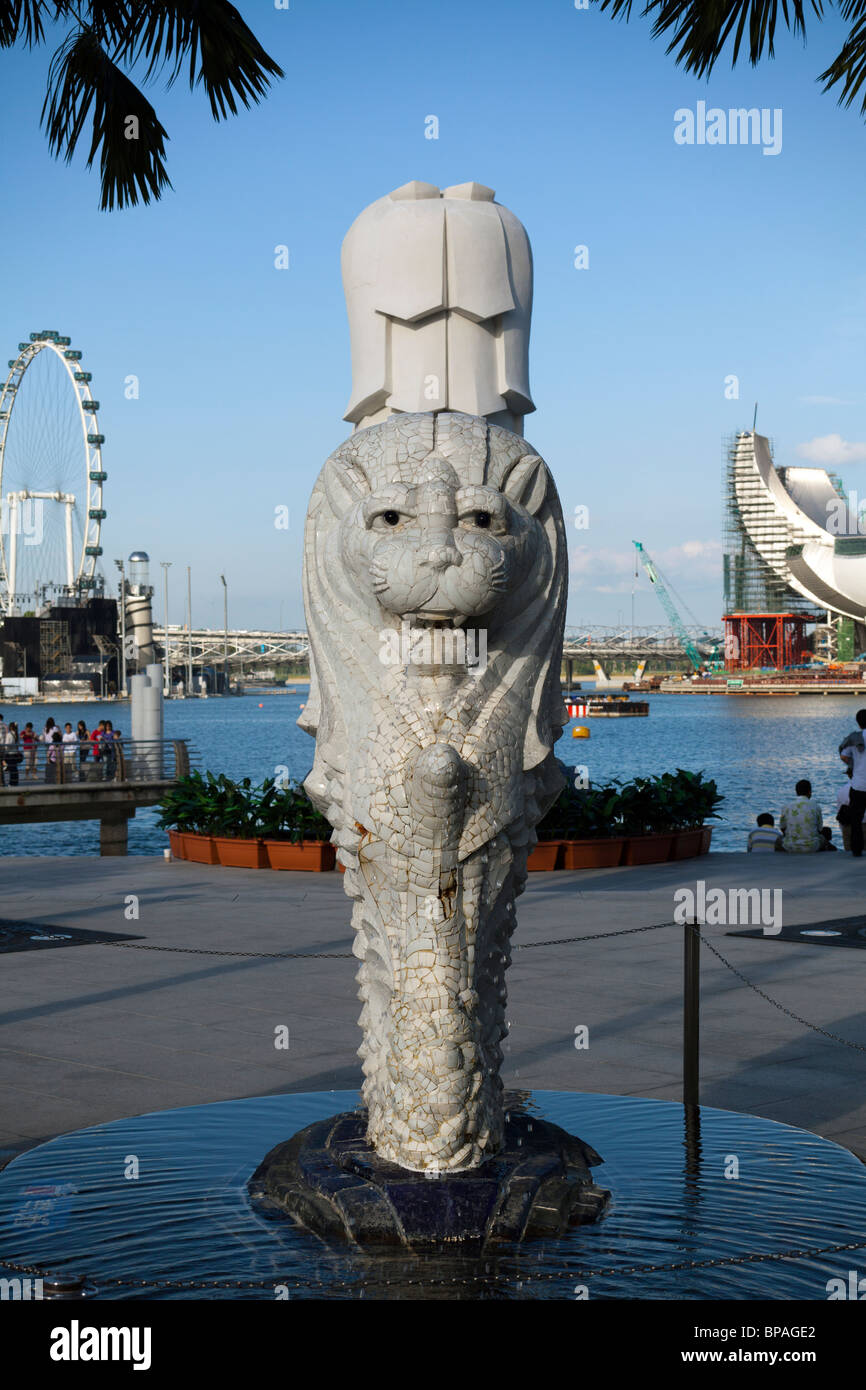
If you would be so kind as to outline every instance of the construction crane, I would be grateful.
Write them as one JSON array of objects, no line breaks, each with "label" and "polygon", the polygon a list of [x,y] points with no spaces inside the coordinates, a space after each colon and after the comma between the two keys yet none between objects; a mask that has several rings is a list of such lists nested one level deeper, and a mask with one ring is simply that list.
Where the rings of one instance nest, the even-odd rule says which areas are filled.
[{"label": "construction crane", "polygon": [[702,669],[702,659],[695,645],[690,638],[678,611],[672,600],[667,588],[652,559],[641,543],[633,541],[638,556],[651,582],[655,588],[677,638],[697,673]]}]

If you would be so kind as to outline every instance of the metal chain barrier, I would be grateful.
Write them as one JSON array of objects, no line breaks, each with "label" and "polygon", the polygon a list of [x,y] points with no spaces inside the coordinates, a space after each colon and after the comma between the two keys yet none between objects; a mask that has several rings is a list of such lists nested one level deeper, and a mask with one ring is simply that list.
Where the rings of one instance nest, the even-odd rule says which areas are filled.
[{"label": "metal chain barrier", "polygon": [[[204,948],[183,948],[151,945],[140,943],[113,941],[92,941],[79,944],[137,950],[237,958],[262,959],[354,959],[353,953],[277,952],[223,951]],[[773,998],[739,971],[699,930],[698,924],[691,923],[699,938],[719,961],[744,984],[772,1006],[793,1020],[828,1039],[855,1050],[866,1052],[866,1046],[852,1041],[808,1021]],[[681,924],[663,922],[639,927],[535,942],[517,943],[512,947],[512,952],[573,944],[653,931]]]},{"label": "metal chain barrier", "polygon": [[866,1052],[866,1046],[846,1039],[803,1018],[776,1000],[751,981],[726,959],[702,934],[696,924],[690,924],[703,944],[743,983],[771,1005],[800,1024],[833,1041],[862,1052]]},{"label": "metal chain barrier", "polygon": [[[537,1273],[515,1278],[518,1283],[558,1282],[571,1278],[615,1277],[638,1274],[679,1272],[692,1269],[725,1267],[848,1252],[866,1248],[865,1241],[761,1253],[754,1252],[695,1261],[684,1260],[672,1263],[565,1270],[560,1273]],[[165,1288],[188,1289],[263,1289],[281,1285],[298,1289],[319,1288],[329,1290],[358,1288],[359,1280],[326,1280],[314,1279],[292,1282],[275,1275],[268,1279],[250,1280],[187,1280],[122,1278],[93,1276],[93,1283],[103,1287]],[[47,1281],[87,1283],[88,1275],[74,1275],[0,1259],[0,1267],[19,1273],[42,1278]],[[482,1281],[481,1276],[437,1278],[394,1278],[395,1287],[467,1286],[496,1277],[487,1274]],[[380,1283],[390,1285],[392,1280],[380,1279]]]}]

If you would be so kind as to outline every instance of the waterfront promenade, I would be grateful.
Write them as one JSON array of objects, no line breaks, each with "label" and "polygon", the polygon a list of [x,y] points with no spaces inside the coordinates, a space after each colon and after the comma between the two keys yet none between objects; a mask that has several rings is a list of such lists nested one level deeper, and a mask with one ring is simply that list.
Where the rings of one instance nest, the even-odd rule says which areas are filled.
[{"label": "waterfront promenade", "polygon": [[[347,901],[340,876],[210,868],[153,857],[118,858],[3,858],[2,921],[110,934],[157,950],[95,944],[6,951],[0,1031],[0,1163],[24,1147],[69,1130],[151,1110],[288,1091],[344,1089],[359,1087],[357,1003]],[[677,864],[593,872],[533,874],[519,906],[513,963],[508,973],[510,1032],[502,1074],[508,1087],[580,1090],[681,1099],[682,926],[552,946],[541,943],[672,921],[675,889],[694,885],[782,888],[785,926],[846,917],[862,912],[865,867],[842,853],[796,858],[719,854]],[[702,949],[702,1103],[804,1126],[866,1156],[866,1052],[831,1041],[774,1008]],[[706,937],[749,979],[795,1014],[866,1048],[866,950],[727,936],[725,927],[705,927]],[[309,952],[310,960],[195,953],[208,952]],[[589,1027],[589,1048],[575,1049],[575,1028]],[[274,1046],[280,1028],[288,1028],[289,1049]]]}]

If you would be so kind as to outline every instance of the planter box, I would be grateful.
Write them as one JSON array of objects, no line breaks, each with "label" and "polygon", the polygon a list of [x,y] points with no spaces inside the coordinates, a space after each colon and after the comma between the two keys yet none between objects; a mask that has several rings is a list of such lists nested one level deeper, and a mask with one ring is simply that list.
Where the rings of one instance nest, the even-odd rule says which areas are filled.
[{"label": "planter box", "polygon": [[168,830],[169,838],[172,853],[174,857],[196,863],[211,864],[218,863],[216,847],[212,836],[188,832],[180,832],[176,830]]},{"label": "planter box", "polygon": [[268,866],[264,842],[258,839],[214,836],[213,840],[217,853],[219,863],[225,867],[264,868]]},{"label": "planter box", "polygon": [[564,841],[561,867],[566,870],[616,867],[620,865],[627,842],[624,838],[612,837]]},{"label": "planter box", "polygon": [[702,851],[701,847],[703,842],[704,832],[702,826],[688,830],[682,830],[674,832],[672,849],[670,857],[674,861],[698,856]]},{"label": "planter box", "polygon": [[328,841],[307,841],[293,842],[266,838],[263,842],[269,868],[277,870],[302,871],[329,871],[334,869],[336,855],[336,848]]},{"label": "planter box", "polygon": [[527,871],[552,871],[557,869],[560,857],[560,852],[563,842],[558,840],[539,841],[529,854],[527,860]]},{"label": "planter box", "polygon": [[629,837],[626,841],[622,863],[629,866],[646,865],[666,862],[671,855],[674,837],[673,832],[665,834]]},{"label": "planter box", "polygon": [[702,829],[702,840],[699,854],[703,855],[709,852],[711,844],[711,838],[713,827],[705,825]]}]

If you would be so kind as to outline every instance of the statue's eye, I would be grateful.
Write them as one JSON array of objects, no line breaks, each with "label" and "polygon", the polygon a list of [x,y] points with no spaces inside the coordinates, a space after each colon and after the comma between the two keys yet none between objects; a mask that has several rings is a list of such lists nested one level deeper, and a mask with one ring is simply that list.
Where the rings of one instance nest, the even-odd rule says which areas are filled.
[{"label": "statue's eye", "polygon": [[479,511],[475,513],[474,518],[475,524],[480,528],[489,528],[491,521],[491,514],[487,511]]},{"label": "statue's eye", "polygon": [[395,526],[399,524],[400,514],[394,510],[388,510],[381,514],[386,524],[390,526]]}]

